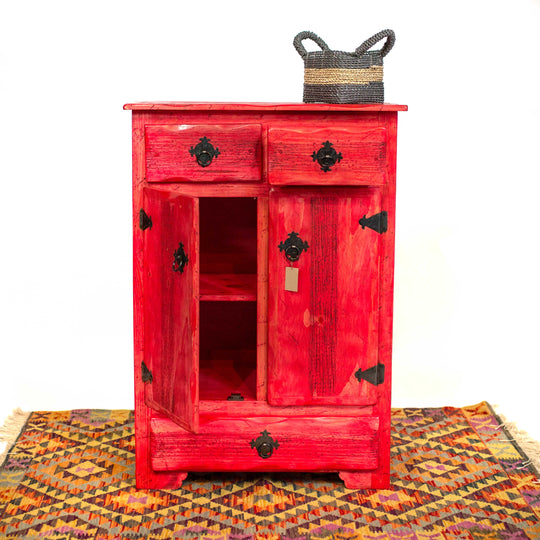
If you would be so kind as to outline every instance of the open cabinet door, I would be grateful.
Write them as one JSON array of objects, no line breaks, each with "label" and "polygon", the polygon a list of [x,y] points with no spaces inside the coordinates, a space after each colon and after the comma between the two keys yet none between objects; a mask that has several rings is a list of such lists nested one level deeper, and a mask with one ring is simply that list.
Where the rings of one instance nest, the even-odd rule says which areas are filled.
[{"label": "open cabinet door", "polygon": [[198,404],[199,400],[198,367],[199,311],[198,300],[199,272],[198,268],[199,236],[198,232],[199,212],[198,199],[152,188],[144,188],[144,210],[149,219],[146,224],[144,251],[144,355],[143,378],[146,382],[146,400],[147,405],[165,414],[180,426],[192,432],[198,432]]},{"label": "open cabinet door", "polygon": [[378,363],[379,281],[380,238],[387,218],[381,208],[380,190],[372,188],[285,188],[271,190],[269,212],[269,295],[268,402],[273,405],[370,405],[376,402],[379,392],[378,386],[384,379],[384,367]]}]

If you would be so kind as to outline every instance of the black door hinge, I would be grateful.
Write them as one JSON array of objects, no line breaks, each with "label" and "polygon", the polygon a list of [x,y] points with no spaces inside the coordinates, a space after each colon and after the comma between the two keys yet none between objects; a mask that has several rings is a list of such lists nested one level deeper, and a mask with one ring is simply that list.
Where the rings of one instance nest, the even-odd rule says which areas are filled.
[{"label": "black door hinge", "polygon": [[140,229],[144,231],[145,230],[152,227],[152,221],[151,217],[147,215],[143,209],[141,207],[139,214],[139,225]]},{"label": "black door hinge", "polygon": [[141,364],[142,381],[145,383],[149,383],[153,381],[153,376],[151,372],[143,361]]},{"label": "black door hinge", "polygon": [[355,376],[359,381],[364,380],[376,386],[381,384],[384,382],[385,370],[385,366],[381,362],[376,365],[363,371],[360,368],[356,373],[355,371]]},{"label": "black door hinge", "polygon": [[372,216],[368,218],[365,215],[358,221],[364,230],[366,226],[380,234],[385,233],[388,228],[388,217],[386,211],[381,211],[381,212]]}]

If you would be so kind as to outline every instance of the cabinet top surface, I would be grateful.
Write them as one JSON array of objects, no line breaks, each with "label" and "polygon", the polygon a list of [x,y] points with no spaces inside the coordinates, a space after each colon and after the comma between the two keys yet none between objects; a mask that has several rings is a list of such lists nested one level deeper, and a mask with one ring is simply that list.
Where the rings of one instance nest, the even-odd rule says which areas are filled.
[{"label": "cabinet top surface", "polygon": [[384,103],[356,104],[299,103],[264,103],[208,102],[193,102],[165,101],[163,102],[149,102],[129,103],[123,106],[125,110],[144,111],[174,111],[172,110],[185,111],[209,110],[218,111],[259,111],[263,112],[278,111],[288,112],[317,111],[325,112],[332,111],[380,112],[403,111],[409,110],[407,105],[403,105]]}]

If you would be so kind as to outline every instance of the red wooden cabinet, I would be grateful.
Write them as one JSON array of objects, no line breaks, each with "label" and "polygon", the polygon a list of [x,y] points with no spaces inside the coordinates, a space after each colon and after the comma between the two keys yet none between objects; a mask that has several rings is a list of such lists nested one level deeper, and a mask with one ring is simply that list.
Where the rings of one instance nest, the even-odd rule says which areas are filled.
[{"label": "red wooden cabinet", "polygon": [[385,487],[389,485],[391,351],[397,112],[407,108],[397,105],[244,104],[170,102],[125,105],[133,111],[134,294],[136,429],[136,475],[138,488],[177,488],[190,471],[302,471],[337,472],[350,488]]}]

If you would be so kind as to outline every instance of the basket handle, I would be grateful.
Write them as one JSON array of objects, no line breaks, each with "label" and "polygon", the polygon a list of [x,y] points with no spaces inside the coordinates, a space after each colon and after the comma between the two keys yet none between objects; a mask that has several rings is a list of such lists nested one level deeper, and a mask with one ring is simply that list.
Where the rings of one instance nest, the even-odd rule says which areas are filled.
[{"label": "basket handle", "polygon": [[302,58],[306,58],[307,52],[305,48],[301,42],[305,39],[309,39],[313,41],[323,50],[329,50],[328,45],[319,36],[312,32],[308,31],[302,31],[296,35],[293,41],[293,45]]},{"label": "basket handle", "polygon": [[386,56],[390,51],[394,45],[395,41],[395,34],[391,29],[386,29],[377,33],[365,41],[355,50],[355,54],[358,56],[365,54],[369,49],[382,39],[386,38],[386,41],[380,51],[382,57]]}]

